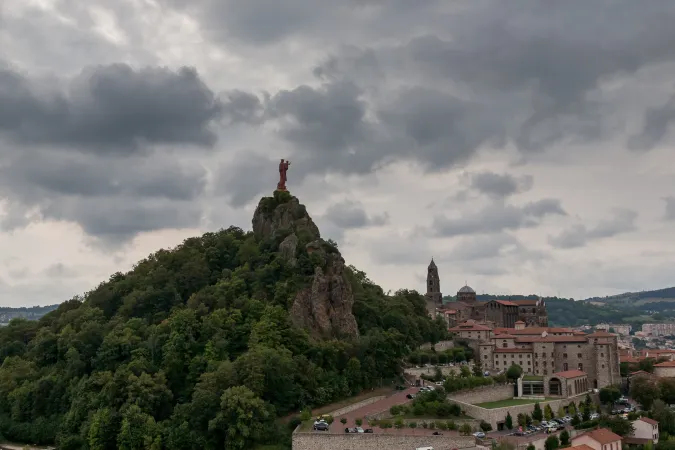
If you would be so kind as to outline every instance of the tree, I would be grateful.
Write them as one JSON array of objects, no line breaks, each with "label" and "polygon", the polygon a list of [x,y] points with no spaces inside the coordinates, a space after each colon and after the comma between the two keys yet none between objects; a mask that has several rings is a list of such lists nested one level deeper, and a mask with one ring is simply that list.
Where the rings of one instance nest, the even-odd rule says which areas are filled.
[{"label": "tree", "polygon": [[556,417],[561,418],[565,416],[566,414],[564,409],[561,404],[558,409],[556,413]]},{"label": "tree", "polygon": [[607,386],[599,390],[599,395],[600,401],[604,404],[612,404],[616,402],[621,396],[620,389],[616,386]]},{"label": "tree", "polygon": [[631,380],[630,395],[641,404],[644,409],[649,409],[654,401],[660,397],[660,389],[657,383],[647,377],[635,377]]},{"label": "tree", "polygon": [[675,378],[660,378],[659,381],[660,394],[660,398],[667,404],[675,404]]},{"label": "tree", "polygon": [[582,419],[585,423],[586,422],[590,420],[591,412],[591,405],[585,404],[584,404],[582,412]]},{"label": "tree", "polygon": [[488,432],[492,430],[492,425],[484,421],[481,421],[480,423],[480,427],[483,432]]},{"label": "tree", "polygon": [[577,411],[575,403],[572,400],[567,406],[568,415],[572,416],[573,418],[577,413]]},{"label": "tree", "polygon": [[513,381],[516,380],[521,377],[521,376],[523,372],[522,368],[518,365],[516,364],[512,364],[508,369],[506,373],[508,379]]},{"label": "tree", "polygon": [[405,424],[402,418],[398,417],[394,422],[394,426],[395,428],[400,430],[401,429],[405,426]]},{"label": "tree", "polygon": [[521,413],[520,412],[517,416],[517,421],[518,425],[524,428],[527,426],[527,419],[525,414]]},{"label": "tree", "polygon": [[537,421],[541,422],[542,421],[544,416],[541,408],[539,402],[534,403],[534,408],[532,414],[532,418]]},{"label": "tree", "polygon": [[413,434],[418,425],[417,422],[415,422],[413,421],[408,423],[409,429],[410,427],[412,431],[413,429]]},{"label": "tree", "polygon": [[526,448],[526,450],[536,450],[536,447],[534,445],[530,443]]},{"label": "tree", "polygon": [[507,414],[505,420],[505,425],[508,430],[514,429],[513,428],[513,420],[511,414],[510,416],[510,412],[507,411]]},{"label": "tree", "polygon": [[461,366],[460,369],[460,377],[465,378],[467,378],[471,376],[471,372],[468,366]]},{"label": "tree", "polygon": [[482,365],[480,360],[476,360],[474,363],[472,371],[474,376],[479,377],[484,377],[483,372]]},{"label": "tree", "polygon": [[560,444],[557,436],[553,435],[551,435],[545,440],[545,444],[544,445],[546,450],[555,450],[559,448]]},{"label": "tree", "polygon": [[570,441],[570,436],[568,431],[567,430],[563,430],[560,434],[560,444],[561,446],[565,446],[569,445]]},{"label": "tree", "polygon": [[472,434],[472,430],[471,426],[467,423],[463,423],[459,428],[460,435],[462,435],[467,436]]},{"label": "tree", "polygon": [[236,386],[225,390],[221,398],[220,410],[208,426],[210,431],[223,432],[225,437],[225,448],[230,449],[239,449],[252,448],[256,442],[260,442],[265,431],[274,418],[273,408],[258,397],[246,386]]},{"label": "tree", "polygon": [[342,425],[346,425],[347,421],[347,419],[343,417],[343,418],[340,419],[340,421]]},{"label": "tree", "polygon": [[546,421],[550,421],[554,416],[554,414],[550,405],[551,404],[546,404],[545,408],[544,409],[544,417]]},{"label": "tree", "polygon": [[355,418],[355,423],[357,427],[361,427],[362,426],[363,420],[361,418],[357,418],[356,420]]},{"label": "tree", "polygon": [[599,422],[601,426],[608,428],[613,432],[621,436],[626,436],[630,435],[634,432],[634,428],[632,424],[629,420],[624,419],[620,416],[603,416]]}]

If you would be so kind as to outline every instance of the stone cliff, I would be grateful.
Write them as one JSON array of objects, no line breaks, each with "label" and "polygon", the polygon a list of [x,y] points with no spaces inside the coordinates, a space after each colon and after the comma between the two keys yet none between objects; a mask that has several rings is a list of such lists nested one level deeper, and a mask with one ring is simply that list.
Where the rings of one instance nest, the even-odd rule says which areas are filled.
[{"label": "stone cliff", "polygon": [[259,239],[274,237],[281,239],[278,250],[283,257],[292,267],[296,265],[299,257],[304,251],[315,268],[310,283],[296,294],[290,309],[290,316],[295,325],[307,328],[314,337],[319,338],[339,337],[344,338],[358,338],[358,328],[352,309],[354,298],[351,285],[345,276],[345,263],[337,248],[322,239],[318,228],[298,199],[287,192],[275,191],[274,196],[262,198],[255,211],[252,223],[255,236]]}]

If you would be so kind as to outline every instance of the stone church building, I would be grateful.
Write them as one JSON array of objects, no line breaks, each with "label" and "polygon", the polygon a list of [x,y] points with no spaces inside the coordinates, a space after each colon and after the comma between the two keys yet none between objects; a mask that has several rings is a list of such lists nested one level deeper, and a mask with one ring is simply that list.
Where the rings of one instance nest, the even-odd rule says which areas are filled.
[{"label": "stone church building", "polygon": [[443,304],[438,268],[432,257],[431,262],[428,267],[427,278],[427,288],[426,297],[427,309],[432,317],[441,313],[446,320],[449,327],[453,327],[468,320],[489,324],[495,327],[509,328],[526,327],[548,327],[548,318],[545,303],[543,299],[507,300],[494,300],[486,302],[477,301],[476,291],[467,285],[457,290],[456,301]]}]

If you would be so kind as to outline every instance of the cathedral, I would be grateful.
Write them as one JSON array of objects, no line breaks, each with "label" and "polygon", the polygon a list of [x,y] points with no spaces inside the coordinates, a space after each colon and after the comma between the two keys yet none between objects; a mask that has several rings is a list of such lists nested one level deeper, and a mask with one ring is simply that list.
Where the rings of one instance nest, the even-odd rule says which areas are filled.
[{"label": "cathedral", "polygon": [[431,316],[442,315],[450,328],[469,320],[495,327],[510,328],[533,327],[548,327],[548,318],[544,300],[539,299],[478,301],[475,290],[466,285],[458,290],[456,300],[443,304],[438,268],[432,257],[431,262],[428,267],[426,300],[427,308]]}]

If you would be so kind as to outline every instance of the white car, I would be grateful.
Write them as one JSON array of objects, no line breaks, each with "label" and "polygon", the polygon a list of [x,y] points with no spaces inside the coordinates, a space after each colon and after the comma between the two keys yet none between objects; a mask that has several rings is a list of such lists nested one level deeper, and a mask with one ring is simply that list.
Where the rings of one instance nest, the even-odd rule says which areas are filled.
[{"label": "white car", "polygon": [[484,439],[486,436],[484,432],[479,432],[481,431],[473,433],[473,436],[480,439]]}]

